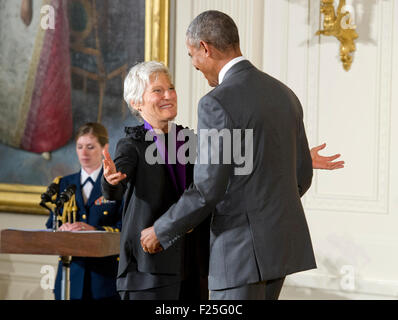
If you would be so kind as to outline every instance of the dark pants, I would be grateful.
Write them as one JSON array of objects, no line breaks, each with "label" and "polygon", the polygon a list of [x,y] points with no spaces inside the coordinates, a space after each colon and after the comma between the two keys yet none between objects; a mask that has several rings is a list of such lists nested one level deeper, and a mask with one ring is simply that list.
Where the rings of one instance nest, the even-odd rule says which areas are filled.
[{"label": "dark pants", "polygon": [[176,283],[171,285],[157,288],[152,288],[144,290],[134,291],[120,291],[119,293],[122,300],[178,300],[180,292],[180,283]]},{"label": "dark pants", "polygon": [[207,277],[194,276],[196,277],[189,277],[181,282],[172,285],[156,288],[152,288],[144,290],[134,291],[120,291],[119,293],[122,300],[169,300],[192,301],[199,301],[208,300],[208,294]]},{"label": "dark pants", "polygon": [[210,293],[210,299],[213,300],[277,300],[279,296],[285,277],[277,279],[264,281],[260,282],[227,289],[219,290],[212,290]]}]

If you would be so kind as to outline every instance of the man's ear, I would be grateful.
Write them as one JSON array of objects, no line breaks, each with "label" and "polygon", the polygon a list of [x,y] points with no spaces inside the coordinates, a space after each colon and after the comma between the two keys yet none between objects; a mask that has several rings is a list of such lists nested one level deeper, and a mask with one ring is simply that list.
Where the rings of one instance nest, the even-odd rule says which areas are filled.
[{"label": "man's ear", "polygon": [[200,41],[200,45],[204,50],[205,55],[207,56],[211,56],[212,52],[212,48],[210,44],[204,41]]}]

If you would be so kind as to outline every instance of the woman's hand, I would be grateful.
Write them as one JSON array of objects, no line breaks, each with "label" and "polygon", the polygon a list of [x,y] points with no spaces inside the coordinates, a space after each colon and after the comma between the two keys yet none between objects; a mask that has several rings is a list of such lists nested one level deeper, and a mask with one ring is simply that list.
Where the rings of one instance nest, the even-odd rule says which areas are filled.
[{"label": "woman's hand", "polygon": [[63,224],[60,226],[59,231],[89,231],[96,230],[96,228],[90,225],[83,222],[77,222],[73,223],[67,223]]},{"label": "woman's hand", "polygon": [[103,173],[104,177],[109,184],[113,185],[117,185],[119,182],[127,177],[127,175],[120,172],[117,172],[116,169],[115,165],[109,153],[109,145],[106,145],[104,149],[103,150],[103,157],[104,155],[103,164]]},{"label": "woman's hand", "polygon": [[340,157],[340,154],[336,154],[332,156],[329,156],[325,157],[318,154],[318,152],[326,147],[326,143],[323,144],[316,147],[314,147],[310,150],[312,161],[313,169],[323,169],[332,170],[342,168],[344,168],[344,161],[340,161],[334,162],[332,161]]}]

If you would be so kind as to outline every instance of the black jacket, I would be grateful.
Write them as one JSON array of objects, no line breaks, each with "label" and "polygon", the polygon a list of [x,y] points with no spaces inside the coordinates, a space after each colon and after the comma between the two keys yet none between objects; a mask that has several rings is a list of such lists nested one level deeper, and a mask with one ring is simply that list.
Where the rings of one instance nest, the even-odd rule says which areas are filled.
[{"label": "black jacket", "polygon": [[[114,160],[117,171],[127,174],[127,178],[116,186],[109,185],[103,177],[102,182],[102,188],[105,198],[111,200],[121,200],[124,196],[123,220],[118,278],[124,277],[130,272],[141,275],[145,284],[136,281],[133,287],[124,287],[118,284],[118,290],[139,290],[154,287],[165,284],[164,281],[174,282],[184,279],[190,274],[202,275],[207,278],[208,268],[209,223],[207,221],[192,232],[184,236],[171,247],[157,254],[149,254],[144,252],[140,244],[141,230],[151,226],[173,203],[177,202],[180,195],[174,187],[166,166],[162,164],[149,164],[145,159],[145,152],[154,141],[145,141],[146,130],[143,125],[140,126],[126,128],[126,137],[120,140],[117,145]],[[186,186],[190,185],[193,179],[193,164],[188,163],[185,167],[186,173]],[[161,280],[152,277],[148,278],[143,273],[158,275]]]}]

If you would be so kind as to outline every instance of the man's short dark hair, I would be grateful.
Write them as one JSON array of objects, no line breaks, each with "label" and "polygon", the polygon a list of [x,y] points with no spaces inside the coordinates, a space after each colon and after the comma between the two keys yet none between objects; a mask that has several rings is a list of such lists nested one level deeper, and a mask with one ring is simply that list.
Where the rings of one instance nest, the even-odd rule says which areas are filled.
[{"label": "man's short dark hair", "polygon": [[187,30],[186,34],[188,42],[192,46],[199,48],[200,44],[200,40],[211,44],[217,49],[222,51],[239,46],[239,36],[237,26],[231,17],[222,12],[214,10],[209,10],[200,14],[192,21]]}]

